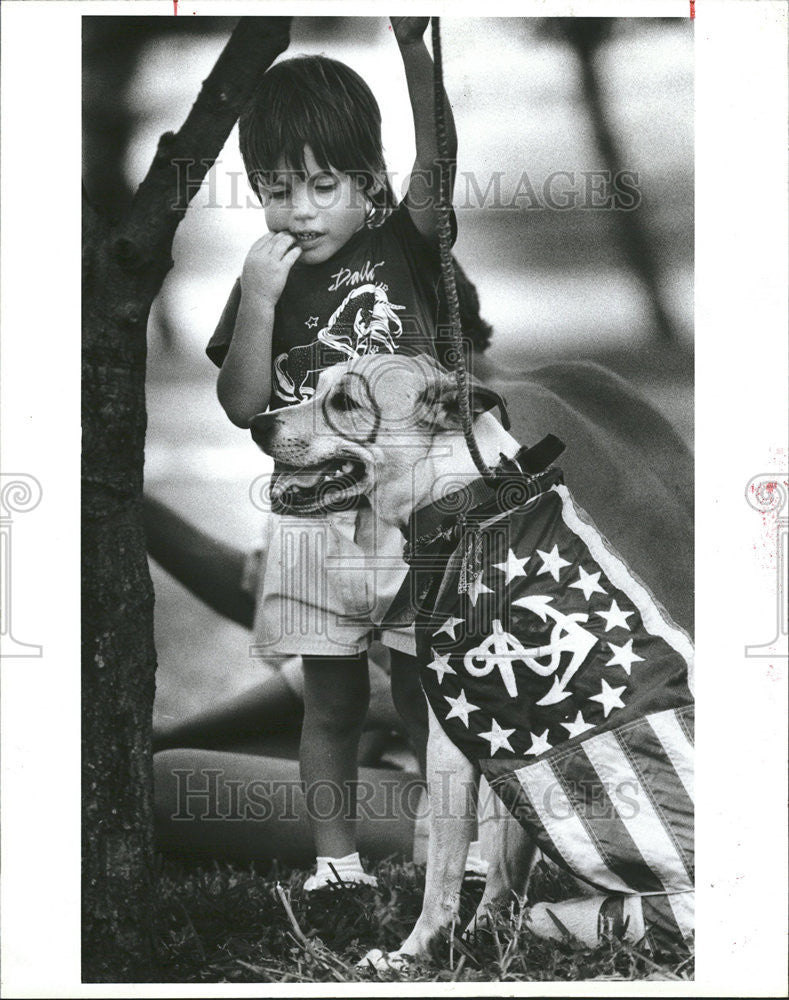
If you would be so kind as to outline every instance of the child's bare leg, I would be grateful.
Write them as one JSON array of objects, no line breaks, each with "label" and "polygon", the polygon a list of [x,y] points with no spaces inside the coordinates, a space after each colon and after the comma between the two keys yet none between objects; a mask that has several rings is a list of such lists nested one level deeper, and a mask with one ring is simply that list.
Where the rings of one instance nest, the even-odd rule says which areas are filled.
[{"label": "child's bare leg", "polygon": [[[337,858],[344,857],[356,850],[356,822],[353,818],[356,806],[357,757],[359,740],[369,701],[369,683],[366,652],[354,657],[304,657],[304,718],[300,751],[301,778],[306,788],[308,805],[313,802],[310,819],[317,855]],[[311,786],[325,791],[310,796]]]}]

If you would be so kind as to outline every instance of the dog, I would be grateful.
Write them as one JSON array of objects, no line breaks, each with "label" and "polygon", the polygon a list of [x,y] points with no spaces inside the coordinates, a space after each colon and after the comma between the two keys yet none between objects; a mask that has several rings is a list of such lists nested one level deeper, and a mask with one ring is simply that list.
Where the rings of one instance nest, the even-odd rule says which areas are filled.
[{"label": "dog", "polygon": [[[426,591],[428,607],[418,611],[420,678],[429,704],[427,775],[431,817],[423,910],[412,932],[395,953],[369,952],[363,961],[384,968],[424,954],[458,919],[459,896],[474,819],[465,805],[482,772],[510,812],[500,826],[475,924],[485,921],[496,902],[524,894],[536,846],[585,885],[587,895],[560,904],[531,906],[527,924],[538,936],[559,937],[567,931],[591,945],[606,931],[638,940],[647,933],[684,939],[692,935],[692,644],[573,501],[557,472],[522,473],[520,445],[490,412],[502,400],[491,390],[475,383],[471,395],[474,435],[485,463],[505,469],[504,485],[523,489],[503,503],[495,488],[488,497],[463,436],[456,377],[427,358],[368,356],[323,371],[312,400],[254,418],[252,437],[281,467],[273,499],[296,513],[315,513],[324,503],[353,504],[365,497],[378,520],[398,527],[414,549],[423,541],[418,526],[431,525],[445,566]],[[456,516],[458,497],[469,501],[461,512],[477,523],[448,534],[447,526]]]}]

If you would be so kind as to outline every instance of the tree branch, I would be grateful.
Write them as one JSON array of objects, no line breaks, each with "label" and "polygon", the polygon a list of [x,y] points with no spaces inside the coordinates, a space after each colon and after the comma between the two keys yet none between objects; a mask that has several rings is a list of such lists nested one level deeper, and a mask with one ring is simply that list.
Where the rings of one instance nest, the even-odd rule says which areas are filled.
[{"label": "tree branch", "polygon": [[241,19],[203,86],[185,122],[177,133],[164,132],[148,173],[135,195],[129,215],[113,238],[113,251],[117,261],[126,270],[138,270],[153,265],[154,273],[161,282],[171,265],[170,250],[175,230],[200,184],[221,151],[229,134],[265,71],[273,61],[289,44],[290,17],[255,17]]}]

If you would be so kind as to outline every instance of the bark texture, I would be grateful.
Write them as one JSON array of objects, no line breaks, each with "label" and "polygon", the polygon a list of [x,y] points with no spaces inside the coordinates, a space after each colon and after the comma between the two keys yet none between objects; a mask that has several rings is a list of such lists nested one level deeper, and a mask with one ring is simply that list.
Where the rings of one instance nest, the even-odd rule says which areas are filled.
[{"label": "bark texture", "polygon": [[[289,18],[241,18],[179,132],[163,135],[149,171],[124,218],[114,224],[93,208],[88,192],[83,199],[83,386],[82,551],[83,980],[87,982],[130,982],[156,979],[153,930],[155,879],[153,839],[153,785],[151,759],[151,720],[156,660],[153,638],[153,592],[146,559],[141,505],[146,418],[145,401],[146,327],[151,305],[171,264],[171,247],[176,228],[203,177],[216,158],[263,72],[288,44]],[[185,163],[189,164],[190,188],[182,184]]]}]

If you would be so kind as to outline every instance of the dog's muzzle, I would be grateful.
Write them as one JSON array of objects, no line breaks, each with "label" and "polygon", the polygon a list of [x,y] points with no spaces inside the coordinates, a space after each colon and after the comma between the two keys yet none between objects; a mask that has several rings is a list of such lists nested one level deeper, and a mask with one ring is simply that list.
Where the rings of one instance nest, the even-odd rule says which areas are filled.
[{"label": "dog's muzzle", "polygon": [[275,459],[275,468],[271,483],[271,508],[274,513],[307,516],[354,509],[367,502],[359,487],[365,476],[365,466],[355,458],[347,455],[333,458],[311,465],[290,465],[273,454],[274,434],[281,422],[281,417],[274,411],[256,415],[250,423],[250,431],[253,440],[264,452]]},{"label": "dog's muzzle", "polygon": [[270,454],[269,447],[271,434],[277,420],[277,415],[275,411],[257,414],[252,420],[250,424],[250,430],[253,441],[266,453]]}]

